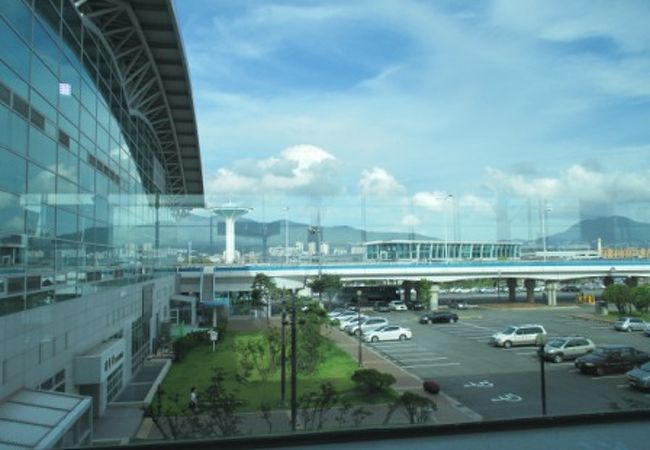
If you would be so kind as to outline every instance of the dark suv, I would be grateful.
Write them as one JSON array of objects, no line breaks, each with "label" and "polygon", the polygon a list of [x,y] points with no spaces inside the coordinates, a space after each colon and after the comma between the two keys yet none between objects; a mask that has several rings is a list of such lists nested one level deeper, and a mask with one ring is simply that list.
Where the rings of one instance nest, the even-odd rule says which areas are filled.
[{"label": "dark suv", "polygon": [[421,311],[424,310],[424,305],[419,301],[405,301],[406,305],[409,310],[417,311]]},{"label": "dark suv", "polygon": [[650,360],[650,355],[646,353],[629,346],[621,345],[603,345],[597,347],[590,353],[580,357],[575,360],[575,366],[584,373],[587,372],[593,373],[599,376],[608,373],[623,373],[633,368]]}]

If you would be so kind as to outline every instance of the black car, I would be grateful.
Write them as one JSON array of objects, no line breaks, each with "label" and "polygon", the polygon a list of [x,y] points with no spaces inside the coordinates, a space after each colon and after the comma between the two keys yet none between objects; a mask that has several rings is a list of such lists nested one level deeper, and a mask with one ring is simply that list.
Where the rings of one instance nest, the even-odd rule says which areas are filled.
[{"label": "black car", "polygon": [[646,353],[629,346],[621,345],[604,345],[596,347],[591,353],[580,357],[575,360],[575,366],[584,373],[593,373],[599,376],[608,373],[623,373],[633,368],[650,360],[650,355]]},{"label": "black car", "polygon": [[411,310],[416,311],[420,311],[424,310],[424,305],[419,301],[408,301],[406,302],[405,302],[408,309]]},{"label": "black car", "polygon": [[456,323],[458,320],[458,315],[452,312],[438,311],[440,312],[430,312],[420,317],[419,323],[423,324],[440,323]]},{"label": "black car", "polygon": [[466,301],[462,300],[451,300],[449,303],[449,308],[454,309],[464,310],[469,309],[469,305]]}]

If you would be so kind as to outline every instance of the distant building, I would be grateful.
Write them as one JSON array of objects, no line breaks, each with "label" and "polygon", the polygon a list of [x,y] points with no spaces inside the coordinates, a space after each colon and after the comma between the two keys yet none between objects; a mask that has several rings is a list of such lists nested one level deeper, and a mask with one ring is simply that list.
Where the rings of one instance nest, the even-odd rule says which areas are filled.
[{"label": "distant building", "polygon": [[520,258],[521,244],[508,242],[451,242],[415,240],[392,240],[388,241],[376,241],[365,243],[365,259],[371,261],[415,261],[458,260],[482,260],[515,259]]},{"label": "distant building", "polygon": [[627,247],[625,248],[607,248],[602,248],[602,258],[607,259],[625,259],[646,258],[650,258],[650,248]]}]

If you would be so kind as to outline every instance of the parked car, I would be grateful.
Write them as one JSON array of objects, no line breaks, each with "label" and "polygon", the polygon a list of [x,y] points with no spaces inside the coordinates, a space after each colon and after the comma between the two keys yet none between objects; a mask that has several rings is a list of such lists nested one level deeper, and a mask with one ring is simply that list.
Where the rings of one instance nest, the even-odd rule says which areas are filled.
[{"label": "parked car", "polygon": [[458,315],[452,312],[442,311],[436,312],[430,312],[421,316],[419,322],[419,323],[423,324],[440,323],[455,323],[459,320]]},{"label": "parked car", "polygon": [[388,303],[387,302],[383,302],[379,301],[381,302],[377,302],[373,305],[373,309],[378,312],[390,312],[390,308]]},{"label": "parked car", "polygon": [[558,363],[568,359],[574,359],[584,355],[594,350],[596,345],[589,339],[582,337],[574,336],[572,337],[560,337],[551,339],[543,348],[543,357],[548,360]]},{"label": "parked car", "polygon": [[535,345],[539,343],[539,339],[545,339],[547,334],[546,331],[542,325],[534,324],[523,324],[508,327],[502,331],[493,335],[490,341],[490,344],[507,348],[509,348],[514,345],[516,346],[523,345]]},{"label": "parked car", "polygon": [[[359,317],[356,315],[350,317],[345,320],[341,320],[340,324],[339,325],[339,330],[344,331],[347,326],[355,323],[359,321]],[[368,317],[364,315],[361,315],[360,319],[364,320]]]},{"label": "parked car", "polygon": [[352,312],[344,308],[336,308],[328,313],[328,317],[332,319],[336,318],[344,314],[345,313]]},{"label": "parked car", "polygon": [[449,308],[461,310],[464,310],[469,309],[469,305],[466,301],[462,300],[451,300],[449,303]]},{"label": "parked car", "polygon": [[389,307],[391,311],[407,311],[407,307],[405,303],[403,301],[395,300],[390,302],[389,303]]},{"label": "parked car", "polygon": [[644,364],[627,372],[626,377],[628,384],[632,387],[640,389],[650,389],[650,361]]},{"label": "parked car", "polygon": [[650,338],[650,324],[649,324],[645,327],[644,331],[644,335],[646,336],[649,336]]},{"label": "parked car", "polygon": [[366,333],[385,326],[388,325],[388,320],[382,317],[370,317],[360,323],[356,322],[345,329],[351,335],[359,335],[359,333],[365,334]]},{"label": "parked car", "polygon": [[364,334],[364,341],[369,342],[376,342],[390,340],[404,340],[412,338],[412,331],[408,328],[396,325],[388,325]]},{"label": "parked car", "polygon": [[419,301],[409,301],[405,302],[407,309],[415,311],[420,311],[424,310],[424,305]]},{"label": "parked car", "polygon": [[638,350],[630,346],[620,345],[603,345],[597,347],[590,353],[580,357],[575,360],[575,366],[584,373],[593,373],[599,376],[608,373],[622,373],[630,370],[636,366],[645,363],[650,360],[650,354]]},{"label": "parked car", "polygon": [[619,331],[625,331],[629,332],[634,331],[644,331],[648,324],[642,320],[638,318],[628,317],[620,317],[614,324],[614,328]]}]

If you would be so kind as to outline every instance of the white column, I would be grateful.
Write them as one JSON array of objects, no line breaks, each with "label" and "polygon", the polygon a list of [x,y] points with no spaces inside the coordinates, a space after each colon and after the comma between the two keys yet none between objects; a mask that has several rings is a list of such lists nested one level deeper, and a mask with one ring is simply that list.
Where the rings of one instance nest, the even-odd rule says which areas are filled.
[{"label": "white column", "polygon": [[234,261],[235,257],[235,220],[231,217],[225,218],[226,238],[226,263],[231,265]]},{"label": "white column", "polygon": [[429,302],[429,310],[434,311],[438,310],[439,304],[439,296],[440,286],[437,284],[433,284],[431,288]]}]

